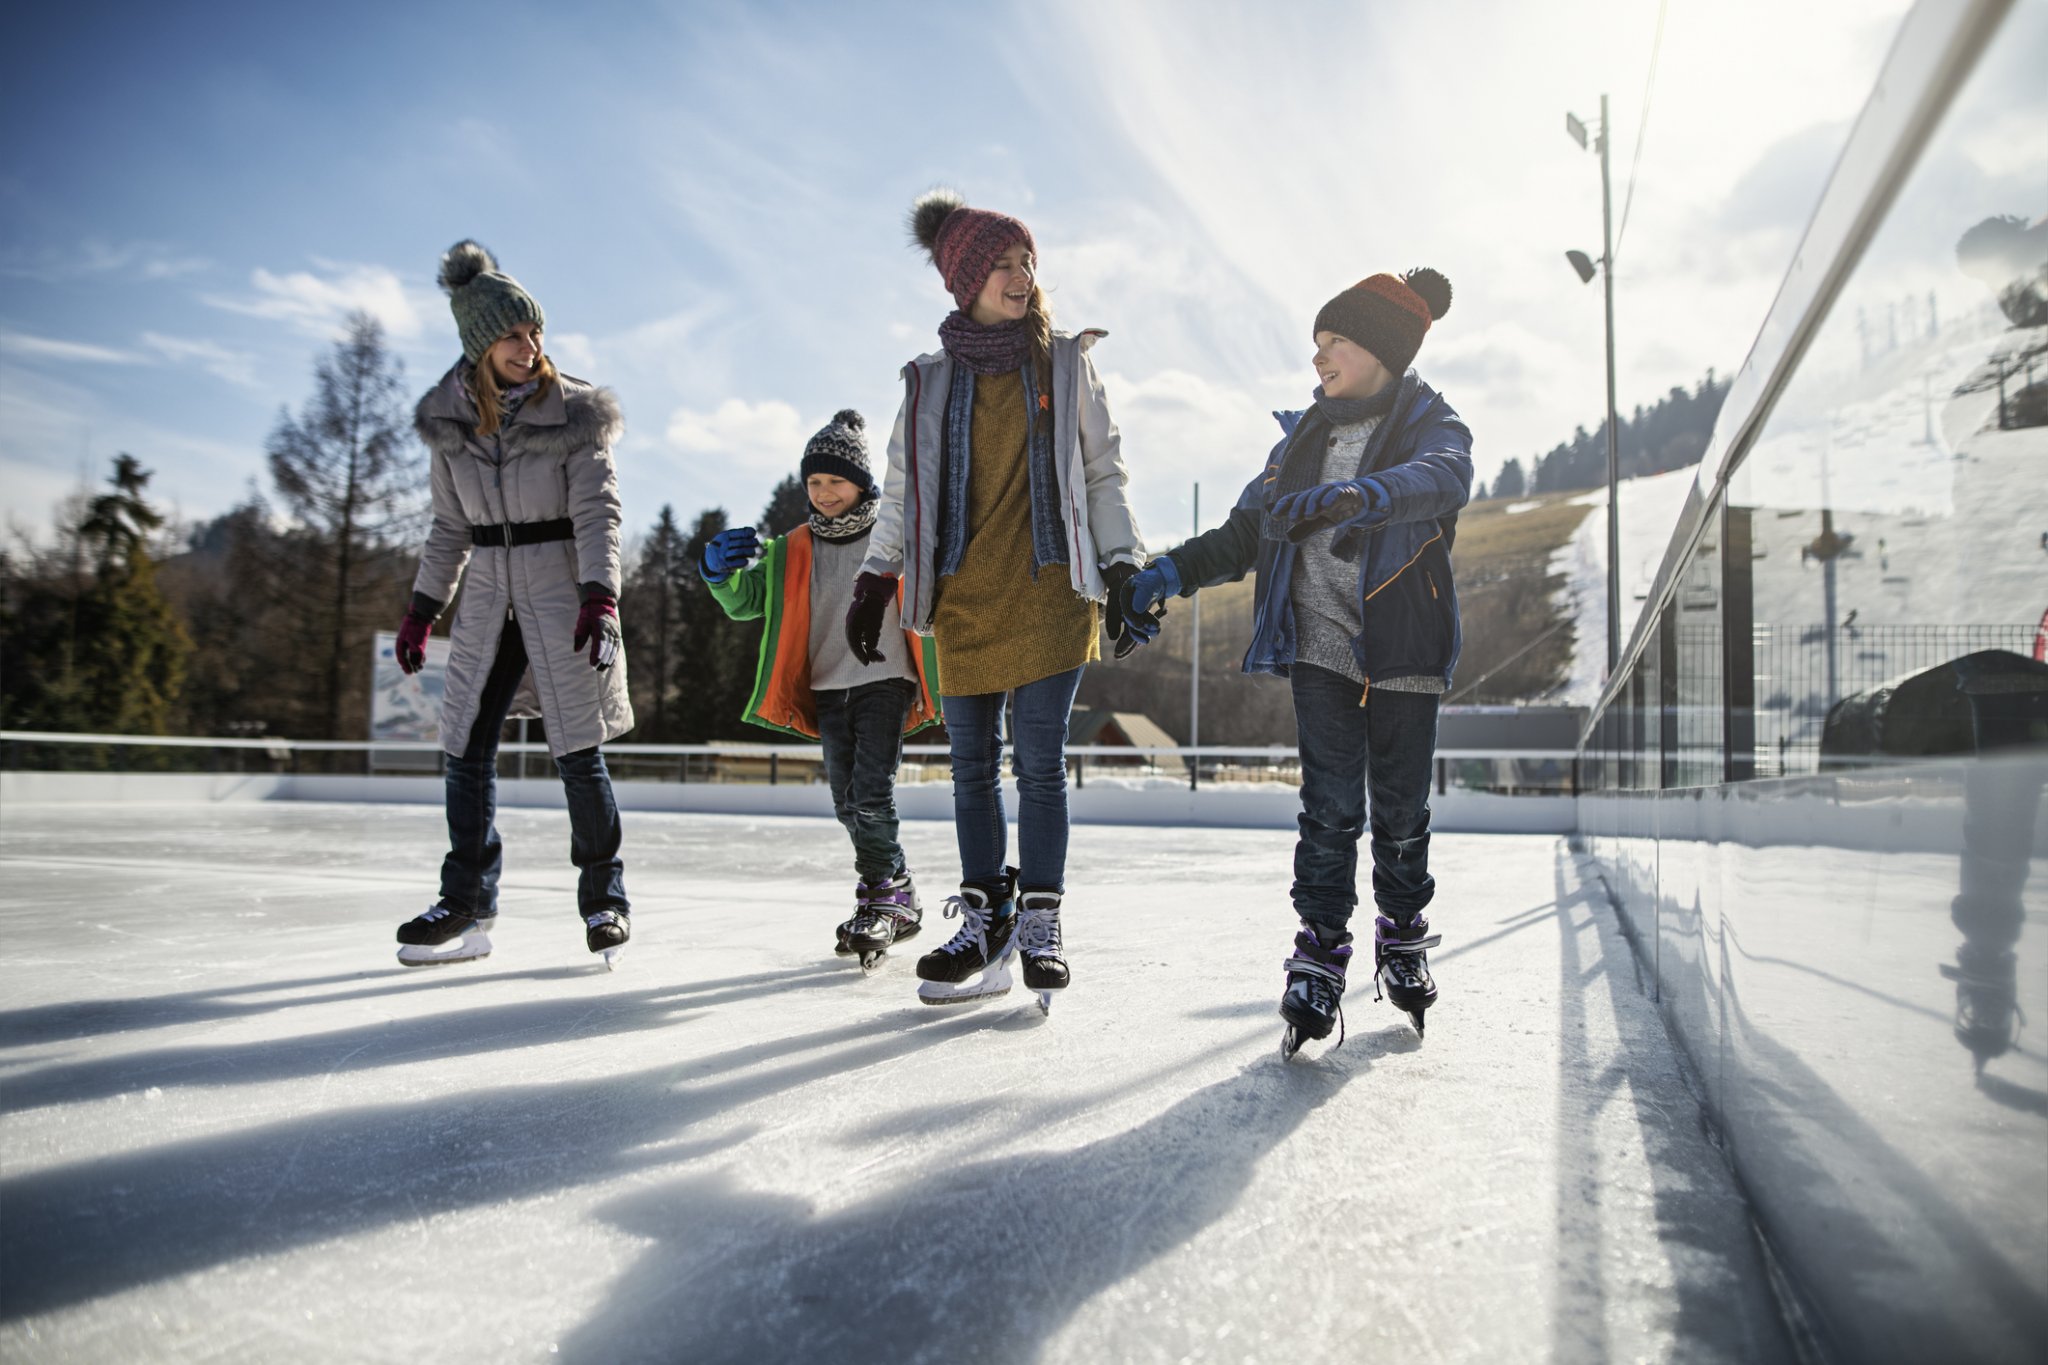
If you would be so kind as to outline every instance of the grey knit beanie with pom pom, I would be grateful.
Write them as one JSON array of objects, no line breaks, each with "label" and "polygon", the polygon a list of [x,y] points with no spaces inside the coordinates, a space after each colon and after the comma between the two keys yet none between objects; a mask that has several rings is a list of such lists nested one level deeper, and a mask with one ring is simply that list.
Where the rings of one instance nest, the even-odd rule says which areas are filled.
[{"label": "grey knit beanie with pom pom", "polygon": [[438,283],[449,296],[466,359],[475,365],[494,343],[518,325],[529,322],[544,327],[546,322],[541,306],[516,280],[500,271],[492,254],[474,240],[465,239],[449,249],[441,259]]},{"label": "grey knit beanie with pom pom", "polygon": [[847,409],[837,412],[831,421],[807,442],[800,466],[800,476],[806,480],[815,473],[835,476],[853,483],[870,495],[877,493],[870,468],[870,456],[864,433],[866,421],[858,411]]}]

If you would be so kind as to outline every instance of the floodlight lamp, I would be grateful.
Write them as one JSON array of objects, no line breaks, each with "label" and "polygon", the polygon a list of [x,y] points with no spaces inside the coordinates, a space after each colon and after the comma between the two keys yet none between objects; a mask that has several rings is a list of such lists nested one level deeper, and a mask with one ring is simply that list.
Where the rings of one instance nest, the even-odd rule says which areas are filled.
[{"label": "floodlight lamp", "polygon": [[1565,254],[1568,261],[1580,278],[1582,283],[1590,283],[1596,272],[1595,262],[1585,253],[1578,250],[1568,250]]}]

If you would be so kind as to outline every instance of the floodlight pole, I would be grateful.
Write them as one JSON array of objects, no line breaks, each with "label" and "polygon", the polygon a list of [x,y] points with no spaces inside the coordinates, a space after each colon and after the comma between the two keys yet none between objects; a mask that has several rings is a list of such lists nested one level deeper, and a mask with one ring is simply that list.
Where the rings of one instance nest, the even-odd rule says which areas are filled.
[{"label": "floodlight pole", "polygon": [[1607,674],[1611,678],[1617,666],[1621,647],[1620,632],[1618,509],[1618,436],[1616,390],[1613,254],[1614,250],[1611,204],[1610,161],[1611,138],[1607,95],[1601,95],[1599,143],[1603,208],[1603,244],[1602,269],[1605,299],[1606,424],[1608,504],[1607,509],[1607,564],[1608,627]]}]

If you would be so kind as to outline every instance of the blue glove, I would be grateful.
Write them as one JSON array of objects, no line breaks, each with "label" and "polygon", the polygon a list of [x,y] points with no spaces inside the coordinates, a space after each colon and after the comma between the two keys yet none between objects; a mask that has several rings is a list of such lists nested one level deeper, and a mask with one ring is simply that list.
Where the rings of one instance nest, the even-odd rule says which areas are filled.
[{"label": "blue glove", "polygon": [[714,535],[703,551],[701,570],[703,577],[711,583],[722,583],[761,552],[758,534],[752,524],[729,528]]},{"label": "blue glove", "polygon": [[1168,597],[1179,595],[1183,586],[1175,561],[1169,556],[1162,555],[1153,559],[1147,567],[1131,576],[1127,584],[1122,607],[1127,619],[1134,614],[1149,614]]},{"label": "blue glove", "polygon": [[1389,498],[1383,486],[1375,479],[1368,477],[1326,483],[1282,497],[1274,504],[1273,513],[1280,521],[1292,523],[1287,532],[1290,541],[1300,541],[1327,527],[1351,521],[1364,515],[1364,527],[1376,525],[1385,520],[1389,511]]},{"label": "blue glove", "polygon": [[1168,555],[1154,558],[1148,567],[1129,576],[1124,580],[1117,607],[1123,626],[1123,637],[1117,651],[1119,658],[1155,638],[1160,631],[1165,599],[1180,594],[1182,583],[1175,563]]}]

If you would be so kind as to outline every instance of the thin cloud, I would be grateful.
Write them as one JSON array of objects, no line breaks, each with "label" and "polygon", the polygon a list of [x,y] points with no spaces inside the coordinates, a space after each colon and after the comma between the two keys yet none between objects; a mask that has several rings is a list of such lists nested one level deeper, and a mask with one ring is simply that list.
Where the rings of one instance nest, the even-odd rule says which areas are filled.
[{"label": "thin cloud", "polygon": [[73,363],[125,365],[148,364],[148,358],[134,352],[87,343],[76,342],[7,330],[0,332],[0,352],[15,358]]},{"label": "thin cloud", "polygon": [[54,284],[95,277],[122,276],[149,281],[171,281],[211,269],[211,260],[179,251],[167,244],[149,241],[112,243],[99,239],[90,239],[64,249],[46,249],[30,254],[14,252],[0,259],[0,274]]},{"label": "thin cloud", "polygon": [[724,456],[748,464],[786,464],[793,468],[799,459],[808,433],[797,410],[787,402],[771,399],[756,404],[732,397],[708,413],[680,407],[671,414],[666,430],[668,443],[683,454]]},{"label": "thin cloud", "polygon": [[360,309],[378,319],[394,338],[408,342],[422,333],[422,313],[428,303],[423,291],[410,290],[404,280],[388,267],[315,260],[315,269],[279,274],[258,266],[249,277],[254,294],[241,296],[201,295],[203,301],[214,307],[247,316],[288,323],[308,334],[324,337],[335,335],[347,314]]},{"label": "thin cloud", "polygon": [[194,364],[225,382],[247,387],[256,387],[258,382],[254,372],[255,356],[250,353],[232,350],[212,341],[168,336],[153,332],[144,332],[141,339],[144,345],[167,361],[176,364]]}]

